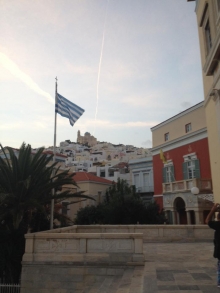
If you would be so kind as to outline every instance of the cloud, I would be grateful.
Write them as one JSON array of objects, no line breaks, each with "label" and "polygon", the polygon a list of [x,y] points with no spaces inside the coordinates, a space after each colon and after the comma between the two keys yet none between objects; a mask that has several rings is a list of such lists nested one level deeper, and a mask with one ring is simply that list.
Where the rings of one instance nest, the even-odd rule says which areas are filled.
[{"label": "cloud", "polygon": [[133,107],[145,107],[149,108],[149,106],[161,106],[161,103],[157,101],[158,99],[158,95],[156,94],[146,92],[143,96],[143,94],[138,95],[138,94],[128,96],[122,99],[122,103],[129,105]]},{"label": "cloud", "polygon": [[77,126],[85,128],[91,128],[95,124],[97,129],[100,128],[126,128],[147,127],[151,127],[159,123],[157,122],[159,121],[150,121],[146,122],[140,121],[120,122],[117,122],[115,123],[108,120],[86,120],[88,121],[84,121],[81,125],[81,122],[77,122]]},{"label": "cloud", "polygon": [[54,104],[54,100],[49,93],[48,93],[44,91],[26,74],[21,70],[19,68],[15,63],[4,54],[1,51],[0,54],[0,64],[5,68],[14,76],[19,79],[24,83],[32,90],[40,95],[46,97],[49,102]]},{"label": "cloud", "polygon": [[18,129],[23,129],[25,126],[25,124],[21,122],[17,122],[19,123],[7,123],[3,124],[1,123],[0,125],[0,129],[4,130],[8,130],[13,129],[11,130]]},{"label": "cloud", "polygon": [[141,143],[143,146],[153,147],[152,146],[152,141],[149,139]]},{"label": "cloud", "polygon": [[67,71],[69,73],[77,74],[81,75],[90,74],[97,74],[97,72],[98,70],[93,68],[86,65],[79,66],[75,66],[72,64],[68,62],[66,62],[65,71]]},{"label": "cloud", "polygon": [[35,122],[34,123],[34,127],[38,129],[40,128],[43,129],[48,128],[48,126],[41,122],[37,121]]},{"label": "cloud", "polygon": [[181,103],[181,107],[185,109],[186,109],[192,106],[192,103],[185,101]]}]

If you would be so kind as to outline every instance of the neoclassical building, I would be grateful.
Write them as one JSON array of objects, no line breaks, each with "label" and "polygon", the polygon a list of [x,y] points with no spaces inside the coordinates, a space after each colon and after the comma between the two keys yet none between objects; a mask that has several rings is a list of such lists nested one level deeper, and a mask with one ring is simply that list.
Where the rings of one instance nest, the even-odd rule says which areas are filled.
[{"label": "neoclassical building", "polygon": [[[205,117],[204,102],[200,102],[192,107],[151,128],[153,145],[152,152],[153,156],[154,188],[154,199],[165,212],[169,223],[178,224],[204,224],[204,221],[213,204],[213,198],[211,174],[208,143],[206,121]],[[191,190],[199,192],[196,196]]]}]

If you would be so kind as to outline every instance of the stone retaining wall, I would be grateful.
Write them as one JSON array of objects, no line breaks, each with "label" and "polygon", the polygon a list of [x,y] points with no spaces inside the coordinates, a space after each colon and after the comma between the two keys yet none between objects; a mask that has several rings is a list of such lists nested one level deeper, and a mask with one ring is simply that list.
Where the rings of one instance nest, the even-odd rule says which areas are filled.
[{"label": "stone retaining wall", "polygon": [[191,242],[195,241],[196,242],[212,241],[213,239],[214,231],[205,225],[75,225],[69,227],[51,230],[52,231],[46,231],[46,233],[108,233],[143,233],[143,238],[144,242],[177,242],[175,241]]},{"label": "stone retaining wall", "polygon": [[23,257],[23,263],[27,262],[31,263],[48,262],[53,262],[79,264],[104,263],[110,265],[126,265],[127,263],[140,262],[144,262],[143,247],[143,233],[32,233],[25,235],[26,241],[25,253]]},{"label": "stone retaining wall", "polygon": [[61,233],[63,230],[58,233],[54,231],[35,233],[25,235],[26,241],[25,253],[22,262],[21,287],[21,293],[47,293],[51,292],[56,293],[68,293],[77,292],[82,289],[84,285],[90,282],[94,283],[101,278],[105,278],[105,276],[113,276],[122,275],[124,271],[127,267],[144,265],[143,243],[143,233],[70,233]]}]

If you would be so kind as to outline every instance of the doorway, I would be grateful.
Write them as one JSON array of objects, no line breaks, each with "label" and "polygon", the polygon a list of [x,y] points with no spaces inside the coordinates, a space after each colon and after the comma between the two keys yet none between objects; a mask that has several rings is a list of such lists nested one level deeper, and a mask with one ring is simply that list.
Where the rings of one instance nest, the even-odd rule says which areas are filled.
[{"label": "doorway", "polygon": [[186,225],[187,223],[187,219],[185,207],[185,203],[183,199],[181,197],[177,197],[174,202],[174,207],[177,212],[177,216],[179,216],[179,224],[183,224]]}]

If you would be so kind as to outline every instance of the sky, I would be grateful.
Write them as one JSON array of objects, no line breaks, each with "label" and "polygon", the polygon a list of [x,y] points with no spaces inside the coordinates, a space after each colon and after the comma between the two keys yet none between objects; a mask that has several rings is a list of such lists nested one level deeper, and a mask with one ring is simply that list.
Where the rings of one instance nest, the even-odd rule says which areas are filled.
[{"label": "sky", "polygon": [[106,141],[116,144],[120,143],[147,148],[152,147],[152,134],[150,128],[203,100],[203,92],[199,45],[195,11],[195,3],[184,0],[42,0],[35,1],[24,0],[0,0],[0,143],[4,146],[18,147],[24,142],[29,143],[33,148],[53,146],[54,137],[55,101],[55,78],[58,77],[58,93],[86,110],[72,128],[67,118],[57,115],[57,145],[67,139],[76,142],[78,129],[83,134],[87,131],[96,137],[98,141]]}]

